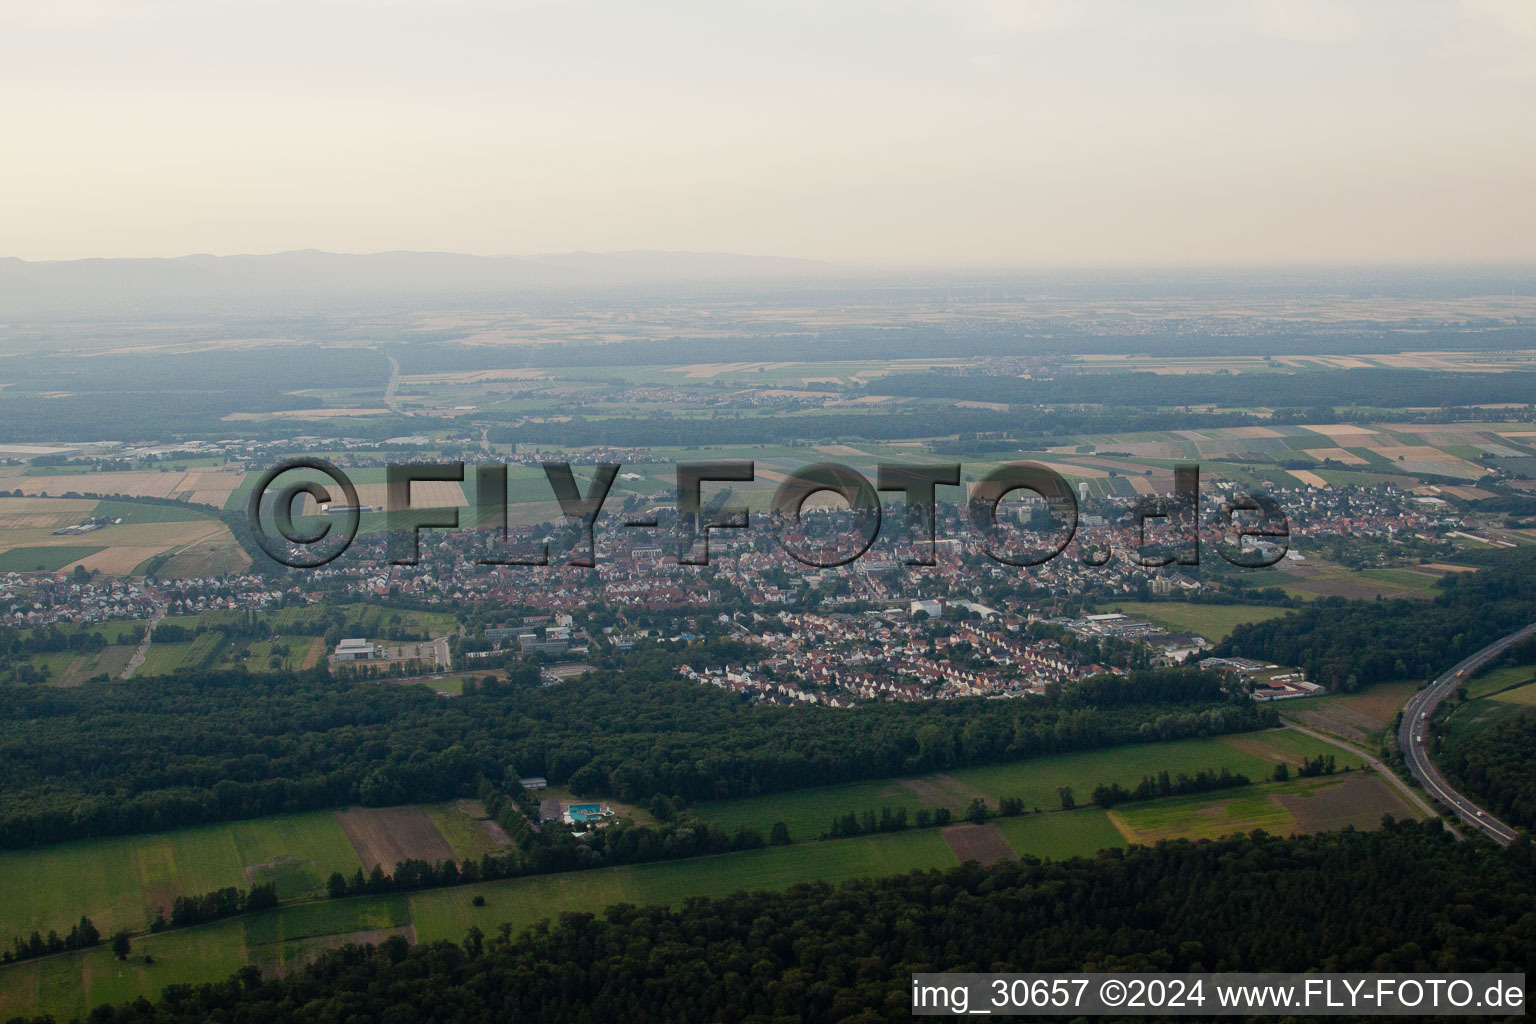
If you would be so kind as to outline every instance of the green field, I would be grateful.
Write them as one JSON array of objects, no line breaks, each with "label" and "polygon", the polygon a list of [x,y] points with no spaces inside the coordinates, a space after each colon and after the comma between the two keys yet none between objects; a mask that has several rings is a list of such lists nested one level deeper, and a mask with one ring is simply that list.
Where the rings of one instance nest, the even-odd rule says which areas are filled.
[{"label": "green field", "polygon": [[99,517],[120,518],[124,524],[133,524],[198,521],[214,518],[202,508],[185,505],[164,505],[113,499],[105,499],[99,502],[93,514]]},{"label": "green field", "polygon": [[1276,783],[1272,782],[1209,793],[1173,797],[1142,803],[1123,804],[1107,813],[1115,825],[1134,842],[1146,844],[1169,839],[1211,839],[1257,829],[1280,835],[1352,827],[1369,830],[1378,827],[1385,813],[1399,819],[1422,817],[1421,813],[1405,801],[1388,782],[1371,772],[1355,772]]},{"label": "green field", "polygon": [[[953,867],[958,863],[939,830],[930,829],[815,843],[805,843],[702,858],[524,878],[498,883],[422,892],[411,896],[411,918],[420,940],[460,939],[472,923],[490,933],[496,923],[511,922],[516,932],[544,918],[566,911],[593,912],[611,903],[672,904],[690,896],[717,896],[744,889],[784,889],[801,882],[820,881],[835,883],[854,878],[894,874],[916,869]],[[470,901],[477,892],[485,897],[487,906],[475,908]]]},{"label": "green field", "polygon": [[484,809],[478,800],[463,799],[425,807],[426,813],[440,834],[460,859],[478,859],[497,848],[490,835],[483,826]]},{"label": "green field", "polygon": [[[955,867],[957,861],[938,829],[820,843],[771,848],[712,857],[534,877],[416,893],[306,903],[208,925],[136,938],[129,963],[118,963],[104,947],[77,954],[64,954],[0,968],[0,1016],[46,1011],[61,1015],[81,1014],[101,1001],[126,1001],[142,995],[155,996],[167,984],[221,980],[248,962],[256,963],[266,971],[288,967],[326,947],[348,940],[377,942],[394,930],[412,926],[417,940],[461,939],[471,924],[490,934],[505,920],[517,930],[565,911],[595,912],[614,902],[675,903],[689,896],[726,894],[743,889],[773,889],[813,880],[833,882],[918,869]],[[470,901],[476,893],[485,896],[487,906],[475,908]],[[153,966],[142,963],[145,952],[155,957]]]},{"label": "green field", "polygon": [[[1282,789],[1278,784],[1245,787],[1216,793],[1196,794],[1119,807],[1108,813],[1142,841],[1177,838],[1202,839],[1261,829],[1276,834],[1287,834],[1298,828],[1294,815],[1270,800],[1270,795]],[[1287,792],[1299,788],[1299,784],[1291,783],[1283,787]]]},{"label": "green field", "polygon": [[906,807],[910,816],[920,807],[948,806],[959,811],[978,795],[995,805],[1004,797],[1022,797],[1027,808],[1056,809],[1059,786],[1072,786],[1079,803],[1086,803],[1093,788],[1100,783],[1138,784],[1142,777],[1166,769],[1173,773],[1226,768],[1246,774],[1256,781],[1269,775],[1278,759],[1298,765],[1304,756],[1333,752],[1340,766],[1359,760],[1339,749],[1291,730],[1269,730],[1235,736],[1134,745],[964,769],[910,780],[885,780],[841,785],[733,800],[706,802],[697,806],[696,813],[731,832],[750,826],[767,834],[775,822],[784,821],[796,841],[816,838],[826,832],[834,818],[850,812]]},{"label": "green field", "polygon": [[1126,847],[1127,843],[1105,812],[1088,806],[1069,813],[1061,812],[1023,815],[1018,817],[998,818],[993,822],[1015,852],[1044,859],[1060,860],[1076,856],[1089,856],[1102,849]]},{"label": "green field", "polygon": [[[305,902],[225,922],[135,938],[133,956],[123,965],[102,949],[50,957],[0,969],[0,1015],[41,1011],[76,1015],[98,1002],[157,994],[165,984],[221,979],[249,961],[268,971],[283,969],[345,940],[375,942],[410,927],[418,941],[459,940],[472,924],[490,934],[504,921],[516,931],[565,911],[594,912],[616,902],[669,905],[691,896],[717,896],[744,889],[781,889],[805,881],[831,882],[956,865],[941,829],[927,829],[767,848],[717,856],[531,877],[399,895]],[[0,907],[32,904],[31,919],[69,923],[84,905],[117,907],[118,918],[91,912],[102,929],[146,921],[144,886],[174,876],[191,892],[243,882],[246,865],[259,864],[257,879],[275,879],[285,897],[317,890],[330,870],[355,871],[358,860],[332,814],[318,812],[153,836],[72,844],[44,851],[0,855]],[[1071,779],[1083,803],[1099,780],[1133,784],[1150,771],[1230,767],[1259,781],[1278,758],[1294,762],[1327,746],[1288,729],[1239,736],[1145,745],[967,770],[919,781],[952,794],[1038,795],[1041,807],[1054,807],[1058,780]],[[1149,803],[1107,812],[1090,807],[993,820],[1005,839],[1019,854],[1058,859],[1126,845],[1112,815],[1135,815],[1136,828],[1200,835],[1256,826],[1286,832],[1295,819],[1267,802],[1268,795],[1305,788],[1295,782]],[[887,783],[873,783],[713,805],[712,817],[755,823],[770,801],[780,801],[776,814],[788,814],[786,799],[803,800],[801,839],[811,834],[811,822],[830,821],[827,793],[865,801]],[[432,806],[427,813],[457,852],[471,856],[482,844],[473,800]],[[1204,812],[1215,800],[1226,805],[1220,816]],[[485,907],[472,906],[476,894],[485,897]]]},{"label": "green field", "polygon": [[143,929],[153,917],[156,905],[168,910],[176,894],[199,894],[229,885],[247,889],[253,884],[275,883],[282,899],[319,891],[331,871],[354,872],[361,864],[334,815],[328,810],[183,829],[168,833],[81,841],[37,850],[0,852],[0,942],[9,947],[11,936],[57,928],[62,934],[83,914],[90,916],[104,934],[118,928]]},{"label": "green field", "polygon": [[1265,621],[1286,614],[1291,609],[1264,605],[1240,605],[1199,604],[1171,602],[1117,602],[1106,606],[1107,610],[1118,611],[1135,618],[1148,620],[1175,632],[1191,632],[1214,642],[1222,640],[1241,624]]},{"label": "green field", "polygon": [[1536,706],[1536,681],[1497,693],[1492,699],[1509,704],[1529,706]]},{"label": "green field", "polygon": [[1467,684],[1468,694],[1471,699],[1489,697],[1504,691],[1510,691],[1536,679],[1536,667],[1528,665],[1503,665],[1471,680]]},{"label": "green field", "polygon": [[[410,923],[406,897],[398,895],[339,901],[316,901],[196,927],[137,937],[127,963],[115,960],[105,945],[82,953],[58,955],[0,968],[0,1016],[47,1011],[62,1016],[79,1016],[102,1002],[125,1002],[142,995],[155,996],[168,984],[221,981],[248,963],[256,965],[269,975],[313,958],[318,952],[347,938],[376,942]],[[154,957],[154,964],[145,964],[144,954]]]},{"label": "green field", "polygon": [[182,670],[204,667],[229,651],[222,632],[211,631],[199,635],[194,640],[174,643],[151,642],[144,663],[136,675],[143,676],[163,675]]},{"label": "green field", "polygon": [[102,546],[59,546],[15,547],[0,553],[0,571],[11,572],[29,572],[37,570],[56,571],[74,562],[103,550]]}]

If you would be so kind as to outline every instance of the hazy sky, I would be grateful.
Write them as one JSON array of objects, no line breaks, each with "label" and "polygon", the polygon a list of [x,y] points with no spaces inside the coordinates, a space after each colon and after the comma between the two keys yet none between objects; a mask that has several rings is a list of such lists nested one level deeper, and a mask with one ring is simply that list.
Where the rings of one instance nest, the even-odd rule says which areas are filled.
[{"label": "hazy sky", "polygon": [[0,0],[0,254],[32,258],[258,252],[309,247],[352,252],[405,249],[500,253],[650,248],[714,250],[920,266],[1242,263],[1536,261],[1536,0],[1130,0],[1126,2],[993,0],[539,2],[535,0]]}]

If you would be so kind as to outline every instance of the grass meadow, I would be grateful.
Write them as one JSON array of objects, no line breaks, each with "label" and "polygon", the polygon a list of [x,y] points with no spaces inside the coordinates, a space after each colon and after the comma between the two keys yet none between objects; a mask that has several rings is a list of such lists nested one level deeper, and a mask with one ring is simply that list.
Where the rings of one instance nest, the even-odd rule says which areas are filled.
[{"label": "grass meadow", "polygon": [[946,806],[959,811],[978,795],[994,806],[1003,798],[1020,797],[1028,809],[1052,810],[1059,806],[1058,787],[1071,786],[1078,804],[1087,804],[1093,788],[1101,783],[1119,783],[1131,788],[1147,775],[1166,769],[1172,773],[1228,768],[1258,781],[1267,777],[1281,759],[1295,766],[1305,757],[1332,752],[1341,766],[1360,760],[1333,745],[1290,730],[1267,730],[1222,737],[1125,746],[970,768],[908,780],[879,780],[699,804],[696,813],[731,832],[748,826],[767,834],[776,821],[784,821],[796,841],[816,838],[828,830],[834,817],[871,810],[907,808],[910,817],[920,807]]},{"label": "grass meadow", "polygon": [[159,906],[168,910],[176,895],[202,893],[228,886],[248,889],[252,884],[276,883],[281,899],[320,891],[331,871],[354,872],[361,863],[332,811],[319,811],[196,827],[158,834],[85,840],[41,849],[0,852],[0,943],[9,946],[12,936],[57,928],[62,935],[82,914],[90,916],[104,935],[120,928],[145,929]]}]

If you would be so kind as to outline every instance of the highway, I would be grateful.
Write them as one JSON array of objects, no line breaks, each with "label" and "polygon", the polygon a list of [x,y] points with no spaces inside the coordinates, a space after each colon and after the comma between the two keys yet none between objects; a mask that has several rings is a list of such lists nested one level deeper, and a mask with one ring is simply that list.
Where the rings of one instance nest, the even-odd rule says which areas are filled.
[{"label": "highway", "polygon": [[1421,783],[1429,794],[1446,806],[1452,808],[1462,820],[1476,827],[1501,845],[1510,845],[1517,836],[1517,832],[1477,806],[1449,785],[1432,762],[1427,749],[1427,728],[1435,707],[1470,677],[1473,671],[1484,663],[1500,655],[1507,646],[1536,633],[1536,624],[1532,624],[1483,648],[1457,664],[1413,696],[1405,707],[1398,739],[1408,769]]}]

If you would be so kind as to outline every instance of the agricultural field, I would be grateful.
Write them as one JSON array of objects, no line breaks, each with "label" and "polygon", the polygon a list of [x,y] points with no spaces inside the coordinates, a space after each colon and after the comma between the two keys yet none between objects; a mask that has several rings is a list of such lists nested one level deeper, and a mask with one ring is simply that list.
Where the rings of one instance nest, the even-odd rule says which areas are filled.
[{"label": "agricultural field", "polygon": [[1532,682],[1502,691],[1492,696],[1494,700],[1514,705],[1529,706],[1536,706],[1536,682]]},{"label": "agricultural field", "polygon": [[310,812],[182,829],[170,833],[88,840],[35,850],[0,852],[0,942],[8,945],[12,936],[56,928],[63,932],[83,914],[91,917],[104,934],[115,928],[141,929],[147,926],[158,906],[167,910],[177,895],[202,893],[227,886],[243,888],[274,881],[282,899],[321,891],[331,871],[354,872],[361,864],[332,812]]},{"label": "agricultural field", "polygon": [[170,498],[222,508],[230,494],[240,485],[245,473],[238,471],[226,471],[216,466],[202,466],[189,469],[164,467],[156,469],[125,471],[60,473],[56,472],[34,473],[29,470],[18,473],[10,466],[0,475],[6,489],[19,489],[27,496],[83,495]]},{"label": "agricultural field", "polygon": [[1338,564],[1312,559],[1299,564],[1286,562],[1277,584],[1288,593],[1303,600],[1334,596],[1357,599],[1392,598],[1430,598],[1439,593],[1438,582],[1447,573],[1428,566],[1354,570]]},{"label": "agricultural field", "polygon": [[13,572],[56,571],[89,558],[104,550],[104,546],[96,545],[89,546],[73,544],[67,545],[14,547],[0,552],[0,571]]},{"label": "agricultural field", "polygon": [[1375,684],[1355,693],[1322,696],[1280,703],[1278,709],[1283,717],[1338,736],[1346,741],[1376,745],[1382,740],[1398,712],[1420,687],[1415,681],[1398,681]]},{"label": "agricultural field", "polygon": [[412,859],[435,863],[456,859],[456,852],[438,831],[427,811],[417,805],[382,808],[352,808],[334,812],[365,871],[380,865],[386,873],[392,873],[396,864]]},{"label": "agricultural field", "polygon": [[0,537],[8,536],[12,530],[52,530],[75,525],[94,511],[99,503],[93,499],[72,499],[0,496]]},{"label": "agricultural field", "polygon": [[136,649],[136,645],[112,644],[97,652],[75,655],[65,652],[33,659],[33,664],[49,663],[49,682],[53,685],[69,687],[76,686],[99,675],[112,679],[119,678],[126,669]]},{"label": "agricultural field", "polygon": [[[510,922],[516,932],[563,911],[595,912],[614,902],[671,904],[695,895],[721,895],[745,888],[785,888],[807,880],[833,882],[924,868],[953,867],[957,861],[937,829],[774,848],[695,859],[534,877],[400,895],[375,896],[300,904],[198,927],[136,937],[128,964],[114,960],[104,946],[81,953],[60,955],[0,968],[0,1015],[47,1011],[62,1015],[80,1014],[103,1000],[128,1001],[141,994],[154,996],[167,984],[220,980],[250,961],[271,970],[288,967],[346,941],[377,942],[394,933],[417,941],[460,940],[472,924],[491,934],[500,922]],[[485,897],[485,907],[471,906],[476,893]],[[146,953],[154,957],[153,966],[142,963]]]},{"label": "agricultural field", "polygon": [[1468,681],[1467,685],[1468,695],[1472,699],[1498,696],[1502,700],[1506,691],[1512,691],[1536,679],[1536,667],[1529,665],[1504,665],[1493,669]]},{"label": "agricultural field", "polygon": [[[1195,837],[1254,827],[1279,831],[1375,824],[1382,813],[1409,814],[1379,780],[1366,776],[1258,784],[1258,780],[1277,759],[1294,762],[1327,746],[1293,731],[1275,730],[1220,739],[1183,741],[977,769],[921,779],[916,790],[897,783],[922,804],[1035,792],[1043,796],[1065,777],[1088,790],[1100,780],[1132,784],[1149,771],[1227,766],[1248,772],[1257,784],[1244,789],[1125,806],[1110,812],[1090,807],[996,819],[985,829],[927,829],[768,848],[701,858],[524,878],[406,894],[298,903],[224,922],[134,938],[134,953],[125,965],[100,948],[0,968],[0,1012],[79,1013],[100,1001],[156,994],[165,984],[219,979],[248,962],[278,972],[346,941],[376,942],[396,933],[418,941],[459,940],[472,924],[489,933],[504,920],[517,931],[565,911],[594,912],[615,902],[674,904],[690,896],[724,894],[743,888],[784,888],[803,881],[836,881],[958,864],[955,842],[973,856],[1063,858],[1175,835]],[[441,843],[461,859],[484,852],[487,839],[477,802],[462,800],[439,805],[366,812],[350,836],[343,815],[321,812],[188,830],[170,835],[93,841],[35,852],[0,854],[0,906],[33,905],[28,920],[72,922],[83,904],[110,907],[89,912],[103,928],[147,920],[145,890],[174,876],[189,891],[272,879],[285,898],[317,892],[329,870],[355,871],[363,859],[384,859],[373,847],[394,844],[411,856],[423,856],[426,843]],[[863,801],[878,783],[765,798],[809,797],[797,839],[836,812],[836,790]],[[765,808],[754,800],[704,806],[717,821],[732,804],[742,824],[757,824]],[[78,878],[93,879],[93,891],[82,896]],[[67,888],[73,891],[67,908],[56,894]],[[13,931],[28,924],[14,914]]]},{"label": "agricultural field", "polygon": [[249,963],[269,974],[288,969],[346,941],[378,942],[394,933],[412,937],[408,905],[404,896],[379,896],[366,899],[304,903],[206,925],[135,937],[128,962],[116,961],[105,944],[89,951],[53,956],[0,968],[0,1016],[47,1011],[63,1017],[80,1016],[102,1002],[125,1002],[142,995],[155,996],[168,984],[221,981]]},{"label": "agricultural field", "polygon": [[[565,911],[593,912],[611,903],[672,904],[690,896],[717,896],[743,889],[783,889],[805,881],[841,882],[849,879],[899,873],[915,869],[952,867],[958,862],[938,829],[929,829],[812,843],[804,843],[708,857],[524,878],[503,882],[423,892],[411,895],[412,923],[420,940],[459,939],[473,923],[489,932],[493,923],[512,922],[515,932]],[[470,904],[474,894],[484,895],[487,905],[478,909]]]},{"label": "agricultural field", "polygon": [[1226,638],[1238,625],[1264,621],[1286,614],[1290,609],[1275,606],[1202,604],[1169,601],[1165,602],[1115,602],[1107,606],[1104,610],[1122,612],[1131,617],[1150,621],[1174,632],[1191,632],[1214,642]]},{"label": "agricultural field", "polygon": [[1336,829],[1351,826],[1361,829],[1376,828],[1385,813],[1400,819],[1420,817],[1387,782],[1368,773],[1353,774],[1257,785],[1213,793],[1191,795],[1123,805],[1107,812],[1110,820],[1129,843],[1148,844],[1171,839],[1205,839],[1258,829],[1281,835]]},{"label": "agricultural field", "polygon": [[1131,788],[1144,777],[1166,769],[1173,773],[1228,768],[1256,780],[1267,777],[1280,760],[1296,765],[1306,756],[1332,752],[1340,767],[1360,760],[1338,748],[1291,730],[1270,730],[1217,738],[1134,745],[956,770],[917,778],[856,783],[747,798],[701,803],[696,813],[732,833],[743,827],[757,828],[766,835],[776,821],[784,821],[796,841],[816,838],[826,832],[835,816],[872,810],[906,808],[910,817],[920,808],[948,807],[958,812],[979,796],[995,809],[1003,797],[1023,798],[1026,809],[1059,807],[1058,787],[1070,785],[1079,804],[1086,804],[1093,788],[1101,783],[1118,783]]},{"label": "agricultural field", "polygon": [[460,861],[476,860],[509,844],[510,840],[500,826],[486,817],[485,809],[479,800],[462,799],[423,808],[431,823]]},{"label": "agricultural field", "polygon": [[1053,860],[1090,855],[1104,849],[1121,848],[1127,845],[1123,836],[1110,820],[1106,812],[1095,807],[1081,807],[1071,812],[1055,812],[994,819],[992,823],[1018,855]]},{"label": "agricultural field", "polygon": [[[28,512],[0,513],[10,524],[47,521],[47,526],[0,525],[0,569],[32,571],[40,565],[51,571],[70,571],[78,566],[116,577],[140,573],[144,564],[159,555],[170,555],[169,561],[181,560],[181,569],[189,574],[238,570],[250,565],[247,557],[223,522],[208,517],[168,519],[154,513],[80,534],[58,535],[53,530],[79,522],[98,505],[87,501],[90,508],[66,513]],[[21,500],[42,503],[43,499],[10,499],[0,499],[14,505]],[[124,506],[132,503],[106,502],[110,506]]]}]

